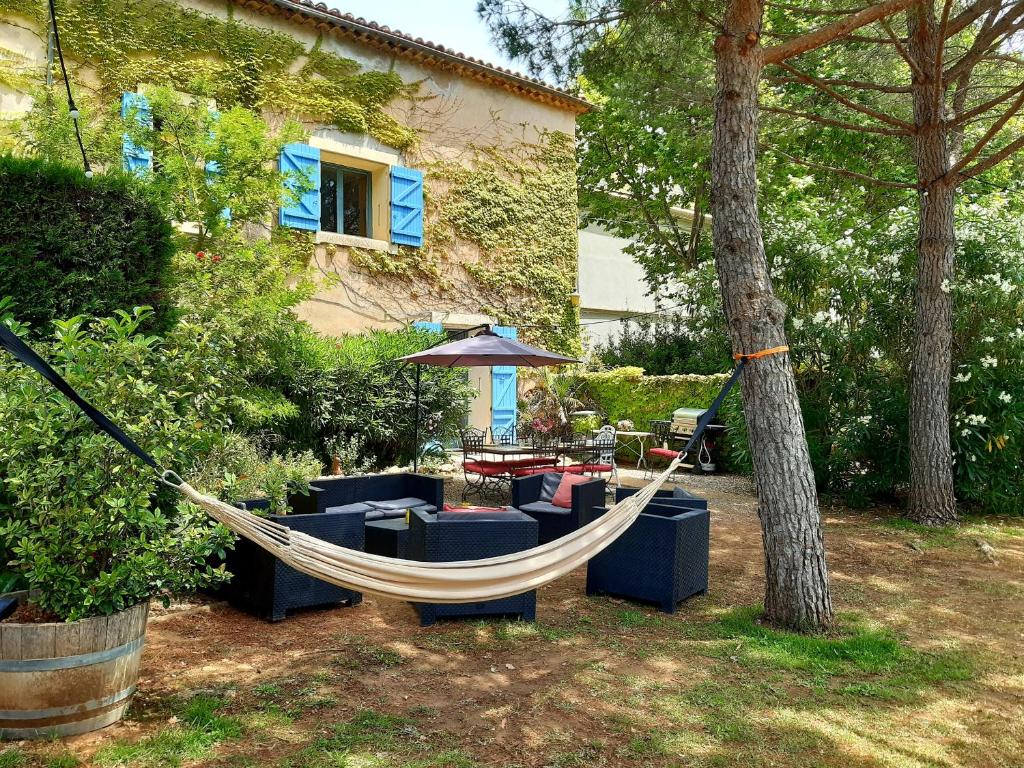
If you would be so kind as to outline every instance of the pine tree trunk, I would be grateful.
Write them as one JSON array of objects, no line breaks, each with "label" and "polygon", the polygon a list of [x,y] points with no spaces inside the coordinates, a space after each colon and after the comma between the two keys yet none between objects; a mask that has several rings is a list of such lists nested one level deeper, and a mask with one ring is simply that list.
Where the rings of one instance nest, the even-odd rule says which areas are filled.
[{"label": "pine tree trunk", "polygon": [[[712,202],[714,249],[724,308],[734,351],[748,353],[785,344],[784,322],[785,308],[773,294],[759,221],[756,169],[758,118],[758,86],[762,65],[759,41],[763,0],[731,0],[722,35],[715,41],[716,75],[715,120],[712,147]],[[788,353],[751,361],[742,376],[743,401],[754,468],[765,554],[765,608],[767,620],[775,625],[803,631],[824,629],[832,620],[832,608],[816,489],[793,372]]]},{"label": "pine tree trunk", "polygon": [[[914,521],[925,524],[948,524],[957,520],[950,435],[949,395],[952,363],[953,309],[949,287],[954,275],[955,234],[954,223],[955,186],[944,178],[951,166],[948,129],[943,118],[944,91],[929,74],[925,77],[915,76],[911,85],[916,124],[920,127],[916,142],[916,160],[919,185],[922,191],[919,197],[919,229],[914,334],[910,390],[910,499],[908,514]],[[924,73],[932,73],[941,41],[933,3],[923,3],[908,13],[908,49]]]}]

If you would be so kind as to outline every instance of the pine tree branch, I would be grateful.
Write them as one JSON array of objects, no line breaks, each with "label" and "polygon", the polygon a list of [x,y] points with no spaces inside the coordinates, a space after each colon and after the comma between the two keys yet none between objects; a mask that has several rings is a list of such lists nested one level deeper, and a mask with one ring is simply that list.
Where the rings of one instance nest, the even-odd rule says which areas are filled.
[{"label": "pine tree branch", "polygon": [[865,10],[870,6],[864,6],[848,9],[840,9],[812,8],[804,6],[797,6],[789,4],[769,1],[765,4],[776,8],[790,12],[808,16],[848,16]]},{"label": "pine tree branch", "polygon": [[972,167],[967,168],[959,173],[957,179],[958,183],[968,179],[973,178],[995,166],[1011,155],[1024,148],[1024,135],[1007,145],[997,152],[985,159],[979,162]]},{"label": "pine tree branch", "polygon": [[1016,95],[1024,91],[1024,81],[1014,88],[1006,91],[991,99],[966,111],[959,114],[953,124],[956,125],[963,125],[988,111]]},{"label": "pine tree branch", "polygon": [[1024,90],[1022,90],[1013,103],[990,127],[988,131],[974,145],[945,176],[954,178],[961,174],[971,161],[975,159],[1013,117],[1019,113],[1024,103]]},{"label": "pine tree branch", "polygon": [[907,189],[914,189],[915,185],[911,183],[885,180],[841,168],[818,163],[793,156],[780,150],[773,148],[772,151],[779,155],[796,164],[817,170],[833,173],[877,186],[888,188]]},{"label": "pine tree branch", "polygon": [[1024,28],[1024,0],[1017,0],[998,20],[994,20],[1000,9],[992,10],[985,27],[977,36],[971,46],[963,56],[945,70],[944,82],[954,82],[964,70],[974,67],[978,61],[989,55],[998,54],[1000,44]]},{"label": "pine tree branch", "polygon": [[[819,78],[819,81],[830,86],[839,86],[862,90],[869,90],[892,94],[907,94],[911,92],[910,86],[899,86],[887,85],[864,81],[827,78]],[[771,84],[791,84],[803,82],[800,77],[766,76],[765,81]]]},{"label": "pine tree branch", "polygon": [[890,40],[895,46],[900,55],[908,65],[916,78],[922,80],[926,79],[926,75],[915,60],[910,54],[906,47],[901,40],[895,33],[886,20],[880,20],[879,24],[888,35]]},{"label": "pine tree branch", "polygon": [[946,28],[945,35],[946,39],[959,33],[979,18],[991,10],[998,8],[1002,4],[1002,0],[979,0],[949,21]]},{"label": "pine tree branch", "polygon": [[786,42],[763,49],[763,60],[764,64],[776,64],[805,52],[819,47],[831,41],[845,36],[867,25],[910,7],[922,0],[887,0],[881,3],[867,7],[862,10],[816,30]]},{"label": "pine tree branch", "polygon": [[911,134],[916,132],[916,126],[849,99],[833,89],[826,83],[812,76],[798,70],[784,62],[781,62],[777,65],[808,85],[812,85],[844,106],[873,118],[881,122],[904,130]]},{"label": "pine tree branch", "polygon": [[832,119],[810,113],[806,113],[780,107],[760,106],[763,111],[777,114],[781,114],[799,118],[825,125],[852,131],[880,134],[890,136],[911,136],[910,132],[904,129],[888,128],[866,125],[860,125]]}]

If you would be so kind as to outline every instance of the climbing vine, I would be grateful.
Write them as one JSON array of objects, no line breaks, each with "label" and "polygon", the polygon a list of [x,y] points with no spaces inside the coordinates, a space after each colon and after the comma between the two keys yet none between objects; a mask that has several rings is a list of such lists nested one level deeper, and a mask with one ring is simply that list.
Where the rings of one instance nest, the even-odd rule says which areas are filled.
[{"label": "climbing vine", "polygon": [[429,279],[439,294],[457,292],[465,286],[448,282],[443,265],[466,245],[474,246],[480,257],[463,264],[481,305],[480,311],[521,329],[524,338],[568,352],[579,351],[578,314],[570,299],[576,278],[578,213],[576,203],[575,155],[572,138],[561,132],[547,132],[535,140],[473,148],[473,157],[465,164],[442,161],[424,163],[428,182],[425,203],[425,245],[422,249],[400,248],[398,254],[354,250],[351,263],[370,271],[407,280]]},{"label": "climbing vine", "polygon": [[[213,100],[225,116],[236,106],[366,135],[406,151],[418,144],[418,133],[389,116],[384,108],[398,97],[415,98],[416,84],[405,84],[394,71],[363,71],[356,61],[325,51],[322,38],[309,47],[286,33],[253,26],[234,17],[234,4],[225,2],[226,15],[218,17],[165,0],[62,0],[59,9],[64,50],[71,61],[89,155],[102,164],[118,163],[125,126],[118,114],[121,93],[146,85]],[[416,281],[415,290],[453,299],[451,304],[465,307],[467,297],[478,300],[481,312],[523,329],[523,337],[569,353],[578,349],[578,316],[571,300],[576,274],[577,223],[575,150],[570,135],[550,132],[471,148],[467,158],[424,159],[416,164],[426,171],[424,248],[399,248],[397,253],[350,248],[350,263],[372,275],[386,276],[392,281]],[[37,96],[33,110],[21,119],[17,134],[30,152],[53,158],[74,158],[76,150],[65,104],[56,90],[43,90],[41,72],[34,72],[13,52],[0,50],[0,84]],[[45,0],[0,0],[3,19],[24,19],[44,38],[47,14]],[[11,148],[11,136],[0,136],[0,148]]]},{"label": "climbing vine", "polygon": [[[63,47],[68,57],[89,74],[79,78],[79,87],[92,86],[106,105],[118,104],[120,92],[135,90],[140,84],[168,86],[188,94],[214,99],[219,107],[242,106],[259,111],[266,108],[285,115],[330,124],[345,132],[365,133],[392,147],[407,148],[415,142],[416,134],[389,116],[383,107],[410,89],[394,71],[360,71],[359,63],[323,50],[319,39],[311,50],[290,35],[242,23],[233,16],[233,6],[226,2],[227,18],[220,18],[164,0],[66,0],[59,5]],[[46,27],[45,3],[37,0],[0,0],[0,11],[6,17],[20,17],[32,21],[41,35]],[[17,72],[13,66],[3,66],[11,53],[0,50],[0,79],[8,80]]]}]

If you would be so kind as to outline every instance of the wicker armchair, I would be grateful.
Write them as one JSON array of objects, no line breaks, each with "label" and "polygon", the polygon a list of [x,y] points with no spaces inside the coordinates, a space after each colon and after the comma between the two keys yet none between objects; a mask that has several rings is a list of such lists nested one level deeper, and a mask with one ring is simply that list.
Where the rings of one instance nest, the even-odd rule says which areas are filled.
[{"label": "wicker armchair", "polygon": [[539,543],[543,544],[562,537],[576,530],[591,519],[595,509],[604,505],[605,489],[605,480],[598,478],[572,487],[572,508],[558,507],[543,499],[542,492],[545,477],[552,476],[561,479],[561,473],[550,472],[515,479],[512,483],[512,506],[539,522]]},{"label": "wicker armchair", "polygon": [[[410,516],[408,559],[426,562],[443,562],[489,558],[529,549],[537,545],[538,527],[536,521],[524,514],[512,510],[498,513],[470,512],[440,512],[436,515],[414,511]],[[411,603],[420,615],[421,626],[430,626],[440,618],[494,615],[514,615],[525,621],[534,621],[536,609],[536,590],[507,598],[463,604],[439,604]]]},{"label": "wicker armchair", "polygon": [[[216,588],[215,593],[236,607],[271,621],[282,621],[288,612],[295,609],[336,605],[345,601],[352,606],[361,602],[363,594],[319,580],[295,570],[247,539],[239,537],[234,549],[227,551],[224,561],[225,567],[232,575],[231,581]],[[364,545],[364,515],[359,511],[304,514],[268,515],[268,519],[327,542],[352,549],[362,550]],[[237,503],[241,508],[255,510],[266,509],[267,501],[261,499]]]},{"label": "wicker armchair", "polygon": [[[679,602],[692,596],[706,593],[708,586],[709,534],[709,514],[707,510],[686,507],[687,500],[674,500],[680,503],[663,503],[674,501],[662,498],[649,504],[627,531],[604,550],[589,561],[587,575],[587,595],[608,594],[657,604],[665,613],[675,613]],[[608,510],[601,508],[595,512],[601,514]]]}]

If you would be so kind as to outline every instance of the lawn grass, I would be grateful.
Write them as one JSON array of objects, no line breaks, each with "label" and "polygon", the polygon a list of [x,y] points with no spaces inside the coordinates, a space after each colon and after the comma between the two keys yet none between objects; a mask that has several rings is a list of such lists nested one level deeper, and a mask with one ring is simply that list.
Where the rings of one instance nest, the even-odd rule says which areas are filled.
[{"label": "lawn grass", "polygon": [[225,700],[217,697],[201,695],[188,700],[178,716],[178,723],[135,742],[115,742],[100,749],[94,757],[95,764],[104,768],[173,768],[186,762],[200,759],[209,755],[215,745],[223,741],[241,736],[243,731],[241,724],[236,718],[217,714],[226,704]]}]

